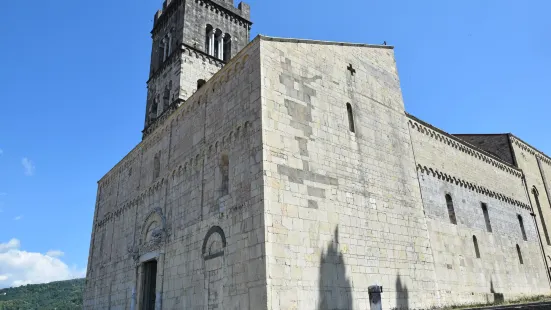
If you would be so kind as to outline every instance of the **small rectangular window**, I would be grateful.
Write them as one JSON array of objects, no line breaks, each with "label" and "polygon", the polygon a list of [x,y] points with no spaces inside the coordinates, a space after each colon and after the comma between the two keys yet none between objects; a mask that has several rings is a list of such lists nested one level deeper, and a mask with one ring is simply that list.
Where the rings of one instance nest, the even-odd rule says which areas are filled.
[{"label": "small rectangular window", "polygon": [[486,227],[487,231],[491,233],[492,231],[492,229],[489,216],[487,205],[485,203],[481,203],[484,216]]}]

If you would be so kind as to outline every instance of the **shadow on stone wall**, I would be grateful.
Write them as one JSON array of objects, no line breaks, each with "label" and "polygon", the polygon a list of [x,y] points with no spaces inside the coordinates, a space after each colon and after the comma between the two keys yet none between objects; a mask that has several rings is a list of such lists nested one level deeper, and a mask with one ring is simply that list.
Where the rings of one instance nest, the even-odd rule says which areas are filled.
[{"label": "shadow on stone wall", "polygon": [[320,261],[319,294],[319,301],[318,310],[353,310],[352,293],[351,281],[347,278],[343,256],[338,249],[338,226],[335,230],[334,239],[329,244],[327,250],[322,253]]},{"label": "shadow on stone wall", "polygon": [[491,278],[490,286],[490,290],[493,295],[494,298],[493,303],[500,304],[504,302],[504,297],[503,293],[496,293],[495,289],[493,285],[493,281]]},{"label": "shadow on stone wall", "polygon": [[401,310],[405,310],[409,309],[409,295],[408,290],[406,285],[402,283],[400,276],[400,274],[398,274],[395,282],[396,302],[396,308],[394,309]]}]

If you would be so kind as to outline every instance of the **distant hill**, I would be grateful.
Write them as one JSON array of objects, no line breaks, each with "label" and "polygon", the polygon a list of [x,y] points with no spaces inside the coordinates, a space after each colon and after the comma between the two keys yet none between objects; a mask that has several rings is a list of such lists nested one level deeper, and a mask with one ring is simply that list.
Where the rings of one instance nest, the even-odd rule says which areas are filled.
[{"label": "distant hill", "polygon": [[4,289],[0,289],[0,310],[26,310],[30,309],[37,310],[67,310],[82,309],[82,297],[85,283],[85,279],[74,279],[65,281],[53,282],[45,284],[36,284]]}]

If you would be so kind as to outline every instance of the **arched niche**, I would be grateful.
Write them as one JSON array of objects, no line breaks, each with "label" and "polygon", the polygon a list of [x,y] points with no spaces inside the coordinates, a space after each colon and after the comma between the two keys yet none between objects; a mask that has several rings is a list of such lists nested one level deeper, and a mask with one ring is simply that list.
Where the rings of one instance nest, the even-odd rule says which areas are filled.
[{"label": "arched niche", "polygon": [[226,246],[226,238],[224,232],[220,226],[214,226],[209,229],[203,241],[202,252],[203,257],[206,261],[214,258],[219,257],[224,255],[224,250]]},{"label": "arched niche", "polygon": [[161,208],[154,208],[146,217],[144,223],[141,230],[140,241],[140,255],[157,250],[166,240],[167,235],[166,226],[166,219],[163,214]]}]

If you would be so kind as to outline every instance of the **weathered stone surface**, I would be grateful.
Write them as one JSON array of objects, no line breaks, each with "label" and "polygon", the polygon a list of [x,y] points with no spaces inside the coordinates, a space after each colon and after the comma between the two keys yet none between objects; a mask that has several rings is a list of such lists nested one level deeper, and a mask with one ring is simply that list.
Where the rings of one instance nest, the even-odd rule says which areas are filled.
[{"label": "weathered stone surface", "polygon": [[[171,0],[157,16],[153,40],[172,24],[181,29],[184,46],[163,66],[152,61],[151,91],[168,87],[178,103],[148,126],[143,141],[99,181],[84,299],[85,309],[139,309],[143,306],[145,262],[157,261],[156,309],[369,309],[368,287],[381,284],[383,308],[418,308],[548,293],[550,288],[540,239],[544,241],[542,224],[551,216],[546,175],[551,175],[551,159],[509,134],[516,167],[405,113],[392,47],[382,46],[260,37],[247,44],[239,21],[224,18],[229,11],[248,16],[248,6],[233,7],[229,1],[185,1]],[[207,23],[227,26],[239,38],[233,59],[226,64],[206,56],[192,41],[205,38],[202,32]],[[451,224],[445,195],[451,195],[457,224]],[[481,204],[486,204],[492,231],[488,231]],[[536,211],[533,187],[537,190],[541,211]],[[195,89],[198,77],[208,80],[200,89]],[[474,251],[473,236],[477,239],[480,257]],[[526,241],[519,225],[519,214],[523,220]],[[523,256],[522,265],[516,251],[517,244]]]}]

